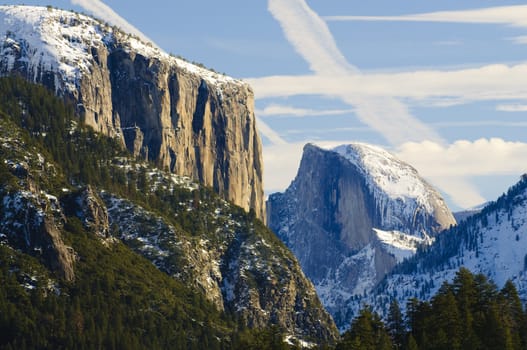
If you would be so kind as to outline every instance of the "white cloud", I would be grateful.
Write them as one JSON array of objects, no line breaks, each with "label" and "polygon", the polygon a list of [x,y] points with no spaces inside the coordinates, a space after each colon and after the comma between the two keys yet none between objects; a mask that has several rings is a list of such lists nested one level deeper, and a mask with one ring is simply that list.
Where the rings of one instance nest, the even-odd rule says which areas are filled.
[{"label": "white cloud", "polygon": [[527,105],[517,104],[501,104],[503,105],[498,105],[496,108],[497,111],[512,112],[527,112]]},{"label": "white cloud", "polygon": [[433,126],[439,128],[457,128],[466,127],[470,128],[477,127],[500,127],[519,128],[523,128],[527,127],[527,121],[522,122],[518,121],[513,121],[491,120],[479,120],[477,121],[458,121],[436,122],[432,123]]},{"label": "white cloud", "polygon": [[287,188],[296,175],[302,154],[302,152],[305,142],[299,143],[291,143],[284,145],[277,144],[264,146],[263,158],[265,166],[264,171],[265,189],[266,193],[270,193],[282,191]]},{"label": "white cloud", "polygon": [[125,19],[118,14],[110,7],[101,1],[99,0],[70,0],[72,4],[80,6],[93,15],[97,17],[106,21],[111,24],[119,27],[126,32],[139,36],[142,40],[146,42],[150,42],[155,45],[155,43],[137,28],[131,24]]},{"label": "white cloud", "polygon": [[287,145],[287,143],[282,137],[259,118],[257,118],[257,121],[258,129],[267,140],[273,144],[279,146],[283,146]]},{"label": "white cloud", "polygon": [[269,0],[268,4],[268,8],[272,15],[279,23],[286,37],[296,50],[310,65],[312,71],[322,75],[337,76],[343,74],[357,73],[357,69],[348,63],[343,55],[338,48],[334,39],[325,22],[308,6],[304,0]]},{"label": "white cloud", "polygon": [[510,39],[511,40],[515,43],[518,44],[523,45],[527,44],[527,36],[518,36]]},{"label": "white cloud", "polygon": [[444,41],[439,41],[434,43],[434,45],[441,46],[459,46],[463,44],[463,42],[459,40],[446,40]]},{"label": "white cloud", "polygon": [[372,73],[349,76],[331,77],[310,75],[306,76],[274,76],[246,80],[253,86],[258,98],[281,97],[300,95],[317,95],[361,98],[369,98],[373,97],[384,98],[388,96],[401,99],[411,99],[415,102],[437,106],[444,102],[448,105],[474,101],[497,100],[516,100],[527,99],[527,85],[524,80],[527,75],[527,62],[515,65],[495,64],[480,67],[456,70],[426,70],[406,72],[384,73]]},{"label": "white cloud", "polygon": [[305,116],[323,116],[340,115],[354,113],[353,109],[327,110],[317,110],[311,109],[297,108],[290,106],[271,104],[262,109],[255,112],[259,117],[282,116],[307,117]]},{"label": "white cloud", "polygon": [[475,187],[469,184],[468,178],[479,176],[519,175],[527,171],[527,143],[519,142],[511,142],[496,138],[491,139],[480,139],[475,141],[459,140],[452,144],[445,146],[429,141],[417,143],[412,142],[406,143],[399,147],[396,155],[416,168],[420,174],[449,195],[453,202],[462,207],[466,208],[481,204],[484,200]]},{"label": "white cloud", "polygon": [[[289,129],[284,131],[284,135],[295,135],[299,134],[304,135],[308,134],[309,135],[322,135],[321,137],[327,138],[329,134],[336,133],[342,134],[343,132],[350,133],[359,133],[363,135],[371,132],[371,129],[365,126],[360,127],[347,127],[325,128],[321,128],[319,127],[315,129],[312,128],[308,129]],[[317,141],[319,138],[317,136]]]},{"label": "white cloud", "polygon": [[422,175],[438,177],[447,176],[471,176],[521,173],[527,171],[527,143],[507,141],[499,138],[487,139],[483,138],[475,141],[459,140],[449,145],[445,146],[430,141],[405,143],[398,148],[397,155],[418,169]]},{"label": "white cloud", "polygon": [[500,24],[522,27],[527,27],[527,5],[519,5],[515,6],[505,6],[484,8],[468,10],[448,11],[444,11],[396,16],[327,16],[323,18],[328,21],[402,21],[425,22],[439,22],[462,23]]},{"label": "white cloud", "polygon": [[460,178],[449,176],[451,177],[428,177],[427,179],[431,184],[445,193],[453,203],[461,209],[467,209],[475,207],[489,201],[481,195],[479,190],[465,178]]},{"label": "white cloud", "polygon": [[[347,62],[337,46],[326,23],[308,6],[304,0],[269,0],[269,9],[271,13],[280,24],[288,40],[299,54],[308,62],[315,75],[307,78],[309,85],[323,80],[326,86],[331,86],[333,82],[348,79],[355,82],[360,81],[362,75],[358,69]],[[286,90],[290,94],[298,95],[307,89],[316,89],[322,95],[330,96],[338,98],[355,108],[356,114],[360,120],[381,134],[392,144],[399,144],[408,140],[418,140],[429,139],[440,141],[440,137],[431,129],[410,114],[406,106],[399,101],[391,97],[391,93],[373,97],[360,93],[360,86],[356,86],[352,89],[338,89],[332,88],[330,92],[322,92],[319,88],[312,86],[301,86],[301,82],[295,79],[285,78],[294,85],[286,86],[277,85],[273,78],[265,78],[248,81],[257,84],[256,89],[257,98],[266,97],[266,93],[272,96],[282,96]],[[271,91],[276,88],[281,91],[277,93]]]}]

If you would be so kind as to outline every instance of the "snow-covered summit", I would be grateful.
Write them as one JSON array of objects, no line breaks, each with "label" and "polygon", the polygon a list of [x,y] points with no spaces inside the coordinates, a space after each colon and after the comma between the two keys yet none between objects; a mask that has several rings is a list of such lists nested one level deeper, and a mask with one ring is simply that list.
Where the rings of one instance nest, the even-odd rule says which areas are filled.
[{"label": "snow-covered summit", "polygon": [[369,294],[388,272],[398,263],[415,255],[418,246],[431,244],[439,233],[455,224],[454,218],[438,192],[425,182],[412,167],[377,146],[356,143],[328,149],[309,144],[305,146],[298,173],[291,185],[284,193],[271,194],[267,203],[269,225],[295,254],[299,260],[306,274],[313,282],[324,304],[333,315],[338,325],[345,325],[349,320],[342,311],[348,300],[360,295]]},{"label": "snow-covered summit", "polygon": [[401,200],[404,202],[410,199],[414,199],[425,207],[430,214],[432,207],[429,202],[430,196],[435,195],[436,191],[424,181],[413,167],[397,158],[387,151],[377,146],[361,143],[353,143],[351,144],[338,146],[332,150],[337,152],[359,168],[362,173],[370,180],[368,183],[370,190],[383,192],[391,198],[395,200]]},{"label": "snow-covered summit", "polygon": [[[381,211],[384,215],[383,229],[401,230],[406,232],[405,227],[400,227],[399,217],[412,218],[424,214],[438,214],[451,224],[456,223],[440,194],[419,175],[416,169],[380,147],[363,143],[352,143],[335,147],[331,151],[336,152],[357,167],[362,174],[370,191],[375,198],[377,203],[382,206]],[[426,239],[426,232],[420,232],[418,236]]]},{"label": "snow-covered summit", "polygon": [[[9,5],[0,7],[0,37],[4,38],[0,51],[4,73],[8,73],[15,68],[15,62],[24,63],[34,75],[33,81],[40,81],[36,75],[48,72],[56,72],[54,79],[62,79],[65,91],[73,92],[77,87],[82,74],[89,73],[94,60],[93,47],[105,46],[109,48],[117,42],[133,51],[146,57],[166,60],[179,67],[199,75],[210,84],[220,85],[225,82],[244,84],[240,81],[208,70],[167,54],[151,43],[146,43],[133,35],[124,33],[118,29],[88,16],[73,12],[46,7]],[[59,88],[63,85],[56,82],[55,86]]]}]

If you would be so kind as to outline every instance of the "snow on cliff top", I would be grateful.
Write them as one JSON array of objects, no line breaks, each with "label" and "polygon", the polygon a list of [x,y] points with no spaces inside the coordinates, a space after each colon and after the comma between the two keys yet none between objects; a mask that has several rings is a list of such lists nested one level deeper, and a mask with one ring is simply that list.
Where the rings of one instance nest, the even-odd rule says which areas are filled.
[{"label": "snow on cliff top", "polygon": [[401,200],[405,202],[410,199],[415,199],[419,204],[424,205],[430,214],[433,210],[430,201],[432,193],[435,198],[440,196],[421,178],[415,169],[406,163],[398,159],[393,155],[380,147],[362,143],[350,143],[352,144],[337,146],[331,150],[339,154],[356,166],[365,176],[368,186],[374,193],[380,190],[394,200]]},{"label": "snow on cliff top", "polygon": [[200,76],[209,83],[216,85],[227,83],[246,84],[238,80],[219,74],[171,56],[156,47],[151,43],[144,43],[136,37],[115,31],[107,25],[90,17],[73,12],[44,7],[9,5],[0,7],[0,35],[4,38],[4,42],[0,49],[1,62],[7,65],[8,72],[12,69],[17,58],[11,47],[16,46],[22,54],[21,60],[27,63],[35,75],[39,73],[39,66],[45,70],[59,73],[67,90],[74,91],[83,73],[88,72],[93,60],[91,47],[110,44],[118,38],[120,42],[126,42],[130,49],[146,57],[164,59],[183,69]]}]

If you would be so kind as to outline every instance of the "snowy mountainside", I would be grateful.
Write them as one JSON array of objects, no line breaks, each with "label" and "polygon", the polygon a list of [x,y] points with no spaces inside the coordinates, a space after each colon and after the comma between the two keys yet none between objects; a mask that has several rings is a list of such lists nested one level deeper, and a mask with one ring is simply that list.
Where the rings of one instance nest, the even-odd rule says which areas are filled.
[{"label": "snowy mountainside", "polygon": [[[10,71],[14,68],[16,59],[22,59],[27,65],[29,71],[33,73],[33,82],[38,82],[37,75],[49,72],[58,73],[54,76],[56,88],[72,93],[76,92],[83,74],[89,74],[93,65],[93,53],[91,48],[103,44],[109,46],[113,44],[121,37],[125,37],[130,49],[146,57],[157,57],[161,59],[169,60],[188,71],[199,75],[212,84],[233,83],[242,84],[242,82],[227,76],[216,73],[167,54],[149,42],[143,42],[137,37],[124,33],[117,29],[88,16],[68,11],[47,7],[9,5],[0,7],[0,31],[6,38],[0,53],[4,65],[5,73]],[[21,50],[22,57],[18,57],[15,48]]]},{"label": "snowy mountainside", "polygon": [[456,223],[438,192],[420,178],[415,169],[378,147],[359,143],[355,143],[331,149],[325,149],[309,144],[304,147],[304,152],[297,176],[285,192],[271,195],[267,203],[269,227],[282,239],[298,258],[306,274],[313,282],[325,306],[333,315],[339,327],[346,322],[342,313],[347,300],[358,295],[368,294],[387,273],[397,264],[415,253],[419,245],[430,244],[438,233]]},{"label": "snowy mountainside", "polygon": [[403,308],[410,297],[427,300],[438,291],[443,281],[451,282],[460,267],[464,267],[475,273],[481,273],[492,279],[501,289],[507,280],[514,282],[523,301],[527,301],[527,176],[525,176],[496,201],[489,204],[478,213],[469,217],[456,226],[439,236],[432,245],[419,251],[415,256],[395,267],[394,271],[383,280],[370,296],[349,299],[348,317],[355,315],[362,304],[374,305],[380,313],[386,315],[390,301],[395,297]]},{"label": "snowy mountainside", "polygon": [[[413,218],[416,222],[419,215],[428,215],[445,216],[450,222],[452,215],[438,192],[418,175],[417,170],[380,147],[363,143],[353,143],[348,145],[342,145],[332,149],[356,166],[365,178],[369,190],[373,197],[381,215],[379,226],[394,230],[408,231],[409,227],[407,222],[402,221],[401,218]],[[412,229],[411,234],[424,239],[429,239],[429,228],[418,226]]]},{"label": "snowy mountainside", "polygon": [[72,12],[46,7],[8,5],[0,8],[0,76],[16,75],[34,83],[41,84],[74,106],[80,118],[97,132],[117,139],[136,157],[158,162],[161,168],[167,168],[173,173],[190,177],[207,186],[213,187],[217,193],[248,211],[253,208],[258,218],[263,219],[265,214],[263,194],[261,142],[256,127],[253,91],[247,83],[204,68],[163,52],[154,45],[91,17]]}]

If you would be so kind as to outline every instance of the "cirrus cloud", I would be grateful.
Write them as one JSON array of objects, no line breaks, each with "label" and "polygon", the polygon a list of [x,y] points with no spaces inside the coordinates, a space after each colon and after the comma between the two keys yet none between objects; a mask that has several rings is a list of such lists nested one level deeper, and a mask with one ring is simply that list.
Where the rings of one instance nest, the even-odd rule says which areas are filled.
[{"label": "cirrus cloud", "polygon": [[307,109],[303,108],[297,108],[289,106],[273,104],[271,104],[262,109],[254,111],[259,117],[282,116],[304,117],[311,116],[327,116],[349,114],[355,111],[352,109],[324,110]]},{"label": "cirrus cloud", "polygon": [[396,16],[325,16],[324,19],[328,21],[401,21],[424,22],[439,22],[460,23],[501,24],[519,27],[527,27],[527,5],[517,5],[513,6],[503,6],[483,8],[467,10],[443,11],[415,14]]},{"label": "cirrus cloud", "polygon": [[[310,8],[304,0],[269,0],[268,9],[281,26],[286,38],[295,49],[309,64],[314,76],[305,77],[310,85],[323,80],[327,86],[331,82],[340,82],[342,78],[354,81],[361,78],[362,74],[359,69],[348,62],[338,48],[334,39],[327,25],[321,17]],[[408,140],[421,140],[428,139],[440,142],[441,138],[434,130],[427,126],[411,114],[407,106],[388,94],[373,96],[359,93],[345,89],[338,90],[333,88],[330,92],[318,92],[323,95],[337,98],[353,107],[358,119],[378,132],[392,144],[399,144]],[[276,84],[273,78],[261,78],[265,80],[249,78],[248,82],[255,85],[257,99],[266,97],[265,90],[273,96],[284,96],[283,92],[287,90],[290,94],[299,95],[306,89],[311,89],[315,87],[301,87],[301,82],[294,79],[288,79],[293,85],[285,87]],[[270,92],[276,88],[282,93]],[[357,85],[354,89],[361,89]]]},{"label": "cirrus cloud", "polygon": [[299,76],[273,76],[260,78],[246,79],[254,88],[258,98],[287,97],[301,95],[343,96],[382,97],[390,96],[393,98],[408,99],[437,106],[447,101],[444,105],[465,103],[473,101],[527,100],[527,85],[524,80],[527,75],[527,62],[514,65],[494,64],[479,67],[456,70],[426,70],[390,73],[363,73],[359,75],[335,77],[309,75]]},{"label": "cirrus cloud", "polygon": [[93,15],[121,28],[126,32],[136,35],[146,42],[149,42],[155,45],[159,48],[153,41],[142,32],[117,13],[109,6],[103,2],[99,0],[70,0],[73,5],[77,5],[83,8],[87,11]]}]

